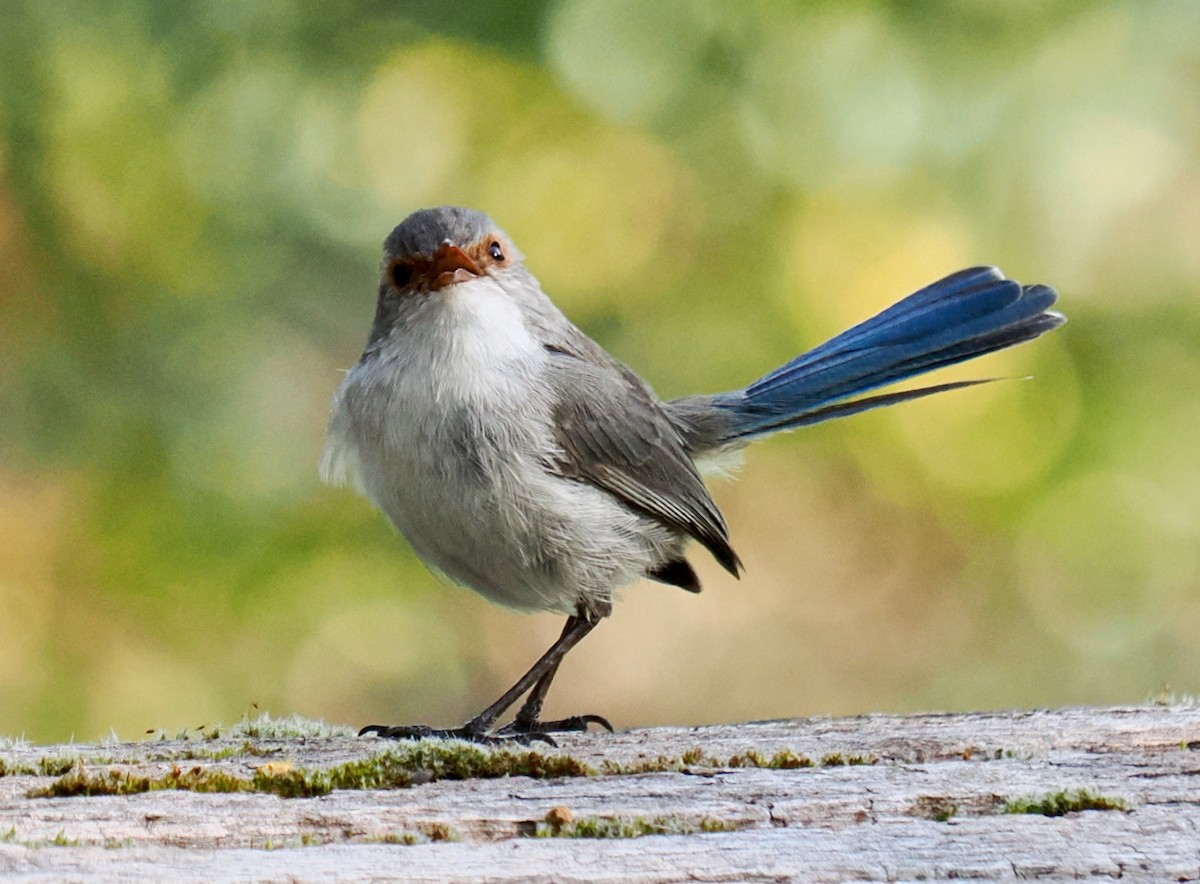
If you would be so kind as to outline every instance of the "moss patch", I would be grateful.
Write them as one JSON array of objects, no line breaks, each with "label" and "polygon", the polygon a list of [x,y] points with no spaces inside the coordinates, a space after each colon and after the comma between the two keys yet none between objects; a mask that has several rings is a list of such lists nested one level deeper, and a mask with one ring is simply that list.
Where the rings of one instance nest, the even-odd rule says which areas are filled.
[{"label": "moss patch", "polygon": [[323,796],[336,789],[393,789],[445,779],[495,778],[505,776],[526,776],[540,778],[595,775],[594,769],[570,756],[546,755],[534,751],[490,750],[468,744],[420,742],[325,769],[301,770],[278,764],[264,765],[249,778],[196,765],[186,769],[174,764],[166,773],[154,777],[120,769],[90,773],[81,762],[46,787],[29,791],[29,797],[58,797],[104,795],[124,795],[163,790],[183,790],[201,792],[263,792],[290,798]]},{"label": "moss patch", "polygon": [[698,821],[687,820],[679,817],[659,816],[653,818],[612,816],[608,817],[584,817],[559,825],[547,822],[539,823],[535,832],[535,837],[548,838],[552,837],[606,839],[615,838],[635,838],[650,835],[678,835],[735,831],[739,827],[735,824],[711,817],[705,817]]},{"label": "moss patch", "polygon": [[802,769],[816,767],[815,761],[805,755],[797,755],[790,750],[783,750],[767,757],[754,750],[732,756],[728,761],[726,766],[736,768],[789,769]]},{"label": "moss patch", "polygon": [[785,770],[852,765],[865,765],[876,764],[879,760],[874,756],[827,754],[818,762],[806,755],[796,753],[789,749],[782,750],[770,755],[754,750],[738,753],[723,761],[706,753],[698,747],[686,751],[678,757],[661,756],[630,762],[603,762],[599,773],[606,775],[632,775],[650,773],[679,772],[695,768],[713,769],[730,768],[741,768]]},{"label": "moss patch", "polygon": [[[0,758],[0,777],[21,775],[32,776],[62,776],[71,770],[79,761],[79,756],[71,755],[67,756],[43,756],[34,764],[9,764]],[[95,763],[107,763],[111,760],[106,758]]]},{"label": "moss patch", "polygon": [[1007,800],[999,809],[1000,813],[1031,814],[1055,817],[1086,810],[1129,811],[1128,803],[1123,799],[1098,795],[1082,789],[1071,792],[1066,790],[1037,797],[1026,797]]},{"label": "moss patch", "polygon": [[822,767],[848,766],[871,765],[877,763],[877,758],[872,755],[866,756],[854,754],[848,755],[844,755],[840,753],[831,753],[822,757],[821,762]]},{"label": "moss patch", "polygon": [[163,790],[183,790],[201,792],[262,792],[291,798],[324,796],[334,790],[398,789],[445,779],[459,780],[522,776],[540,779],[563,777],[618,776],[685,771],[693,769],[750,768],[785,770],[876,763],[874,756],[825,755],[819,762],[787,749],[768,755],[751,749],[722,761],[695,747],[675,757],[661,756],[629,762],[603,762],[599,770],[569,754],[548,754],[528,749],[486,747],[466,742],[432,740],[401,743],[380,753],[327,768],[295,769],[287,761],[264,764],[250,777],[207,766],[178,763],[197,760],[216,762],[233,758],[278,756],[280,749],[264,749],[247,740],[238,745],[212,749],[201,747],[173,753],[149,753],[149,760],[172,763],[167,772],[153,775],[138,772],[135,760],[109,770],[89,770],[89,766],[112,762],[95,759],[45,758],[34,768],[19,772],[58,778],[52,784],[29,791],[29,797],[56,797],[135,794]]}]

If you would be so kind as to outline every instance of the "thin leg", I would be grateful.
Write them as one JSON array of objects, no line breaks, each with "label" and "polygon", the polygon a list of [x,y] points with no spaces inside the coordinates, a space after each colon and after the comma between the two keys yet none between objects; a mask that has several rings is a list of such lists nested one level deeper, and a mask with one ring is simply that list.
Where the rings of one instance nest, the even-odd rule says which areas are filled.
[{"label": "thin leg", "polygon": [[550,681],[566,653],[595,628],[600,620],[584,615],[576,615],[569,618],[561,635],[551,647],[514,685],[492,704],[460,728],[448,729],[436,729],[423,725],[401,726],[370,725],[360,729],[359,736],[372,733],[390,739],[418,739],[424,737],[458,738],[487,743],[515,739],[522,743],[537,740],[553,743],[552,739],[540,731],[522,731],[507,737],[489,735],[490,731],[498,718],[513,705],[521,695],[545,679],[537,705],[539,711]]},{"label": "thin leg", "polygon": [[[540,717],[543,705],[550,686],[559,668],[560,662],[547,670],[538,681],[517,714],[513,722],[509,727],[520,732],[529,732],[537,729],[531,725],[540,721]],[[570,628],[572,623],[570,618],[564,628],[564,632]]]},{"label": "thin leg", "polygon": [[[575,731],[586,731],[590,724],[596,724],[614,733],[611,723],[603,716],[586,714],[544,723],[540,718],[545,698],[561,663],[561,659],[543,674],[530,693],[512,723],[501,729],[500,733],[507,735]],[[575,617],[570,617],[564,627],[563,636],[572,629]]]}]

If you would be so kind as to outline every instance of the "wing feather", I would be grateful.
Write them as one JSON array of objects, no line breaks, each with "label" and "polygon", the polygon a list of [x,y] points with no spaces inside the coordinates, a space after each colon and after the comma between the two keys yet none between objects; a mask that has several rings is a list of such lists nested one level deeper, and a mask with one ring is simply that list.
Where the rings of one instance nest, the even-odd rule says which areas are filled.
[{"label": "wing feather", "polygon": [[555,398],[555,433],[562,453],[551,466],[564,476],[592,484],[611,493],[627,505],[685,533],[704,545],[727,570],[736,575],[741,563],[729,543],[727,527],[685,448],[683,439],[654,393],[631,370],[607,357],[586,359],[567,343],[546,347],[551,355],[549,376]]}]

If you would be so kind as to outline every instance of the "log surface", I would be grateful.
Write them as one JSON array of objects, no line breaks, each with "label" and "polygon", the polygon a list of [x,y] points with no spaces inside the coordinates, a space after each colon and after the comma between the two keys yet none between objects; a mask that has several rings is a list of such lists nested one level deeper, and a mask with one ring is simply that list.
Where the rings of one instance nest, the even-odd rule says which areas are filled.
[{"label": "log surface", "polygon": [[[821,880],[826,881],[1119,877],[1200,880],[1200,708],[1173,706],[815,719],[564,736],[544,756],[568,755],[599,771],[594,775],[537,779],[523,776],[420,782],[407,788],[338,790],[315,798],[284,798],[268,793],[170,790],[124,795],[30,797],[56,780],[68,762],[91,777],[114,771],[158,777],[174,769],[220,771],[248,779],[265,764],[296,771],[327,768],[396,748],[375,738],[219,739],[0,749],[0,856],[0,875],[31,880],[175,880],[179,881],[346,880],[616,882]],[[1060,816],[1004,812],[1013,801],[1079,792],[1125,805],[1123,809],[1071,811]],[[620,838],[532,837],[584,831],[555,825],[570,816],[575,825],[599,821]],[[772,770],[770,759],[811,759],[813,767]]]}]

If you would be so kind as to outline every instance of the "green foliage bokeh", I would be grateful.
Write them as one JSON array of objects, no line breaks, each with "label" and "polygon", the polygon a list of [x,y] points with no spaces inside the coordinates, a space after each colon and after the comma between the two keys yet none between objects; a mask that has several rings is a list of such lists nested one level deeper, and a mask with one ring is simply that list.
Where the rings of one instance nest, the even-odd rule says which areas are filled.
[{"label": "green foliage bokeh", "polygon": [[48,740],[237,719],[250,705],[341,720],[458,720],[500,691],[558,631],[551,617],[517,618],[436,581],[366,502],[319,486],[315,472],[330,394],[361,348],[372,313],[380,241],[408,211],[451,202],[486,209],[514,238],[548,291],[575,321],[669,396],[736,387],[947,271],[982,262],[1059,289],[1071,324],[1040,342],[946,374],[1026,377],[809,430],[753,448],[738,480],[716,488],[748,571],[739,585],[695,553],[708,589],[698,600],[649,584],[629,589],[615,617],[573,655],[551,700],[566,713],[601,711],[622,724],[723,720],[809,713],[1139,700],[1165,683],[1181,693],[1198,689],[1200,588],[1200,5],[1184,0],[900,4],[589,0],[519,3],[9,2],[0,14],[0,729]]}]

